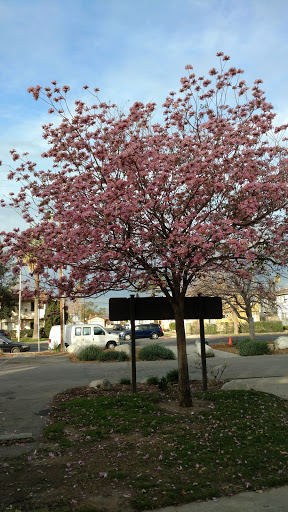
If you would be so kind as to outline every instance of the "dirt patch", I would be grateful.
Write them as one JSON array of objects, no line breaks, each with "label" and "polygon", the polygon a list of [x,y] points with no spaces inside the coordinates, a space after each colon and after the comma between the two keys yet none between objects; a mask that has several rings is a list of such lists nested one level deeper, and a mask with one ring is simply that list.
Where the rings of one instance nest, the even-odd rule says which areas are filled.
[{"label": "dirt patch", "polygon": [[236,347],[226,344],[228,345],[216,344],[211,345],[211,346],[213,349],[227,352],[237,354],[239,355],[239,351]]}]

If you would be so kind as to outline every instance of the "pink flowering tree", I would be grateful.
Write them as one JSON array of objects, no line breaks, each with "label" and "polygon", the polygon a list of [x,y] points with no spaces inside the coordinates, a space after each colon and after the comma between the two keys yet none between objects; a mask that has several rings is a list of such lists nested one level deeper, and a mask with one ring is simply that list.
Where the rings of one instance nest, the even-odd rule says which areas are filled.
[{"label": "pink flowering tree", "polygon": [[[19,210],[30,226],[23,232],[6,233],[4,243],[21,262],[31,250],[31,240],[42,240],[36,248],[37,272],[59,290],[69,296],[101,294],[108,290],[159,287],[170,302],[175,314],[178,356],[180,406],[191,406],[183,311],[185,295],[190,284],[200,276],[236,262],[251,262],[256,258],[284,258],[287,220],[287,151],[282,137],[287,125],[273,130],[274,112],[260,87],[261,80],[256,80],[250,90],[243,78],[243,71],[227,65],[229,58],[220,52],[218,69],[212,68],[206,77],[196,77],[191,65],[186,67],[187,76],[181,79],[180,93],[171,92],[164,102],[161,116],[154,103],[135,103],[126,114],[115,106],[99,101],[97,89],[90,93],[88,86],[84,86],[87,101],[77,100],[73,109],[68,105],[69,86],[32,87],[28,89],[35,99],[42,99],[49,104],[49,113],[56,116],[55,124],[49,123],[43,126],[43,136],[47,143],[47,151],[41,155],[46,163],[41,171],[27,156],[12,150],[11,154],[18,167],[10,170],[9,179],[23,180],[20,195],[11,198],[11,204]],[[58,271],[61,267],[64,275],[59,279]]]}]

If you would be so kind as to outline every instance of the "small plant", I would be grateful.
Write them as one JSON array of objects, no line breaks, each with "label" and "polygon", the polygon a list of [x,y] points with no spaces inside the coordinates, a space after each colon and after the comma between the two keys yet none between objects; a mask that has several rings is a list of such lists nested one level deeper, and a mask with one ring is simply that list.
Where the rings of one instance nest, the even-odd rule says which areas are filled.
[{"label": "small plant", "polygon": [[178,369],[173,369],[167,372],[165,377],[167,382],[173,384],[174,384],[178,383],[178,379],[179,377],[178,373]]},{"label": "small plant", "polygon": [[160,345],[149,345],[141,349],[138,354],[138,358],[141,360],[149,361],[165,359],[163,360],[174,359],[175,359],[175,355],[173,351]]},{"label": "small plant", "polygon": [[155,376],[152,376],[147,378],[146,383],[149,385],[153,385],[155,386],[159,384],[159,378]]},{"label": "small plant", "polygon": [[[207,374],[209,382],[213,381],[215,382],[220,381],[223,374],[228,365],[228,363],[223,363],[225,364],[219,365],[211,364],[207,365]],[[202,364],[200,360],[194,362],[195,366],[198,370],[202,370]]]},{"label": "small plant", "polygon": [[122,385],[131,385],[131,379],[129,378],[121,378],[119,382]]},{"label": "small plant", "polygon": [[164,376],[160,378],[158,385],[159,390],[163,391],[167,389],[168,385],[168,383],[165,377]]},{"label": "small plant", "polygon": [[228,365],[229,364],[225,363],[221,365],[213,365],[209,366],[209,367],[210,380],[213,380],[215,382],[216,382],[220,381],[224,372]]}]

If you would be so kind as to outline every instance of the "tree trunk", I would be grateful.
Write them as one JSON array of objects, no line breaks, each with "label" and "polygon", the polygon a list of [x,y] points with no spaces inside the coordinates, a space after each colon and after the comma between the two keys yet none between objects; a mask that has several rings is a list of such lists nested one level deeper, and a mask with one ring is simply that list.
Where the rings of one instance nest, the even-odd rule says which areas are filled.
[{"label": "tree trunk", "polygon": [[239,334],[239,321],[237,316],[235,312],[233,310],[232,313],[234,328],[234,334]]},{"label": "tree trunk", "polygon": [[246,312],[249,328],[249,334],[251,339],[254,340],[255,340],[255,328],[254,321],[252,313],[252,310],[250,306],[248,307],[246,307]]},{"label": "tree trunk", "polygon": [[176,325],[177,346],[178,362],[178,375],[179,397],[179,405],[182,407],[193,407],[192,399],[189,381],[189,373],[187,356],[186,343],[185,329],[184,324],[184,316],[183,312],[179,306],[174,306],[175,319]]},{"label": "tree trunk", "polygon": [[33,337],[34,339],[38,339],[38,325],[39,319],[38,321],[39,309],[39,275],[37,274],[35,274],[35,288],[34,307],[34,318],[33,333]]}]

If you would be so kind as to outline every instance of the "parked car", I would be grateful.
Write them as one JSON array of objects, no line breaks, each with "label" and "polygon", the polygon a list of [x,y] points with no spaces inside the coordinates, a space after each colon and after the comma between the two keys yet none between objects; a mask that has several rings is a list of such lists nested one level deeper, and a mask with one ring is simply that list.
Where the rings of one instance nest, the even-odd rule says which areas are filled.
[{"label": "parked car", "polygon": [[9,332],[5,330],[1,329],[0,330],[0,335],[3,335],[9,338],[10,339],[11,337]]},{"label": "parked car", "polygon": [[[164,335],[162,328],[159,324],[153,323],[149,323],[151,324],[145,324],[135,325],[135,338],[143,338],[158,339],[158,337],[160,337]],[[131,340],[131,329],[120,332],[119,337],[121,339],[127,340],[125,341]]]},{"label": "parked car", "polygon": [[21,343],[16,341],[12,341],[7,337],[1,334],[0,335],[0,350],[2,350],[4,354],[5,353],[15,353],[26,352],[30,350],[30,345],[29,345],[25,343]]},{"label": "parked car", "polygon": [[118,324],[114,324],[112,330],[115,331],[122,331],[124,327],[122,326],[124,325]]}]

